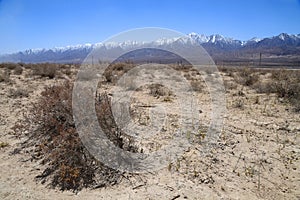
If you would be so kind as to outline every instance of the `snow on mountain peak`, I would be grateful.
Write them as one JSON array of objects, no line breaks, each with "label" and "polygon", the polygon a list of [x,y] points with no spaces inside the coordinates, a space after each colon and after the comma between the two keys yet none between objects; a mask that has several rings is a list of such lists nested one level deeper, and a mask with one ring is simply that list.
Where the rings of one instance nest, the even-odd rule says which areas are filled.
[{"label": "snow on mountain peak", "polygon": [[[105,47],[106,49],[117,48],[128,48],[137,46],[141,46],[145,44],[150,44],[156,46],[168,45],[172,43],[177,42],[183,44],[210,44],[214,45],[217,44],[222,46],[227,45],[233,45],[236,47],[240,47],[248,45],[257,43],[265,39],[255,37],[247,41],[243,41],[232,39],[234,38],[225,37],[219,34],[215,34],[208,36],[203,34],[199,34],[192,32],[183,37],[171,38],[162,38],[155,41],[149,42],[128,41],[120,42],[116,42],[96,43],[92,44],[90,43],[61,47],[55,47],[51,49],[30,49],[19,53],[28,54],[26,55],[42,53],[46,51],[59,52],[63,52],[75,50],[80,50],[89,51],[93,49],[98,48]],[[297,35],[293,34],[282,33],[277,36],[271,37],[268,39],[273,39],[277,38],[283,41],[287,41],[291,40],[296,41],[300,40],[300,34]]]},{"label": "snow on mountain peak", "polygon": [[285,40],[285,38],[289,37],[289,35],[285,33],[281,33],[278,37],[280,38],[278,39]]},{"label": "snow on mountain peak", "polygon": [[262,39],[255,37],[252,38],[248,41],[257,42],[258,42],[262,40]]},{"label": "snow on mountain peak", "polygon": [[300,34],[292,34],[283,33],[279,34],[278,36],[276,36],[272,38],[276,38],[276,37],[280,39],[280,40],[284,40],[283,41],[287,39],[298,40],[300,39]]}]

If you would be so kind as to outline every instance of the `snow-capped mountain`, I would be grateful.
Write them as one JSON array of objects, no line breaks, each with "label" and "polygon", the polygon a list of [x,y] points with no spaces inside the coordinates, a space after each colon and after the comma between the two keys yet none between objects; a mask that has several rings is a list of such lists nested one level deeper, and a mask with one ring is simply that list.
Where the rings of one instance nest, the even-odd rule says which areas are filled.
[{"label": "snow-capped mountain", "polygon": [[[192,32],[185,37],[179,38],[163,38],[151,42],[152,47],[158,46],[169,45],[175,42],[187,45],[199,44],[203,46],[212,57],[219,60],[232,58],[237,56],[244,57],[259,53],[264,53],[270,55],[296,55],[300,56],[300,34],[295,35],[293,34],[282,33],[276,36],[260,39],[255,37],[246,41],[242,41],[216,34],[208,36]],[[125,41],[120,43],[113,42],[102,44],[104,43],[89,44],[61,47],[57,47],[50,49],[30,49],[25,51],[14,53],[15,54],[0,55],[0,62],[31,62],[35,63],[40,62],[81,62],[93,49],[98,48],[104,51],[112,51],[129,47],[139,46],[143,46],[146,42],[129,41]]]}]

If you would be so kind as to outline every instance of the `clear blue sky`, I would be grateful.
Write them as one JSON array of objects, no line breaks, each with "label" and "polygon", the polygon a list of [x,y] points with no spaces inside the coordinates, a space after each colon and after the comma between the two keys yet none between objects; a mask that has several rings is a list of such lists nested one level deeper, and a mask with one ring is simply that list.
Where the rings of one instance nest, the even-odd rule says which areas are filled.
[{"label": "clear blue sky", "polygon": [[100,42],[113,35],[125,30],[142,27],[160,27],[172,29],[185,33],[195,32],[209,35],[216,33],[242,40],[246,40],[256,36],[261,38],[276,35],[283,32],[294,34],[300,33],[300,0],[192,0],[118,0],[93,0],[95,1],[82,0],[0,0],[0,54],[14,52],[31,48],[49,48],[61,46]]}]

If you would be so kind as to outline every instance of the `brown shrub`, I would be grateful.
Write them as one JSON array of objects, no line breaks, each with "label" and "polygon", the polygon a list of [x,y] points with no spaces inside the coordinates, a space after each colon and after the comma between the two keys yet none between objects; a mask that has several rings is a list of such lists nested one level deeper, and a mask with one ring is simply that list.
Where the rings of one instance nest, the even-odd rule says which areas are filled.
[{"label": "brown shrub", "polygon": [[23,72],[23,68],[19,65],[15,67],[17,68],[14,69],[14,75],[21,75]]},{"label": "brown shrub", "polygon": [[30,67],[32,71],[32,75],[35,75],[43,77],[50,77],[48,78],[53,79],[55,77],[57,69],[57,65],[55,64],[46,63],[42,63],[40,64],[35,64]]},{"label": "brown shrub", "polygon": [[150,89],[150,95],[155,96],[153,97],[168,96],[172,95],[172,91],[167,88],[164,86],[160,84],[151,84],[147,87]]},{"label": "brown shrub", "polygon": [[16,88],[18,89],[10,89],[8,93],[8,97],[13,98],[20,98],[27,97],[29,96],[29,92],[27,90],[20,88]]},{"label": "brown shrub", "polygon": [[9,143],[5,142],[0,142],[0,149],[3,148],[4,148],[9,146]]},{"label": "brown shrub", "polygon": [[202,92],[204,87],[202,83],[199,81],[194,80],[190,82],[191,86],[193,90],[194,91],[198,92]]},{"label": "brown shrub", "polygon": [[252,86],[260,93],[275,93],[279,96],[278,97],[286,99],[289,102],[294,106],[295,110],[296,111],[300,111],[300,72],[297,70],[287,70],[283,69],[279,70],[272,70],[268,72],[271,73],[271,80],[267,82],[261,82]]},{"label": "brown shrub", "polygon": [[237,89],[237,84],[233,81],[224,80],[223,82],[224,84],[224,88],[225,86],[226,91]]},{"label": "brown shrub", "polygon": [[233,107],[235,108],[244,109],[245,104],[243,99],[239,98],[234,102]]},{"label": "brown shrub", "polygon": [[256,83],[259,79],[259,75],[252,69],[244,67],[245,68],[238,69],[236,76],[234,76],[235,81],[240,84],[246,86],[251,86]]},{"label": "brown shrub", "polygon": [[221,66],[218,66],[218,69],[220,72],[227,73],[225,74],[231,77],[233,77],[233,74],[237,71],[236,67]]},{"label": "brown shrub", "polygon": [[9,71],[5,69],[6,70],[1,70],[0,73],[0,82],[10,83],[8,82],[12,81],[10,79],[10,72]]},{"label": "brown shrub", "polygon": [[116,62],[118,63],[113,63],[109,65],[106,69],[104,73],[104,77],[105,77],[107,82],[115,83],[119,78],[120,77],[125,73],[131,69],[135,66],[133,63],[127,62]]},{"label": "brown shrub", "polygon": [[[16,124],[14,128],[16,134],[21,135],[26,132],[27,141],[23,143],[21,149],[31,152],[33,159],[40,160],[42,164],[47,168],[36,178],[44,183],[48,180],[49,186],[58,187],[62,190],[79,190],[84,187],[101,187],[118,183],[124,175],[117,170],[111,169],[100,163],[91,155],[82,143],[76,130],[72,112],[72,92],[73,84],[66,82],[64,84],[48,87],[46,87],[37,103],[33,104],[32,108],[26,116],[24,120]],[[107,95],[103,101],[97,103],[96,108],[100,126],[104,128],[109,139],[113,140],[115,145],[124,148],[124,135],[115,129],[115,122],[110,118],[113,118],[110,108],[110,104]],[[135,150],[134,145],[127,145],[128,149],[124,149],[132,151]]]},{"label": "brown shrub", "polygon": [[9,70],[13,70],[18,66],[20,65],[16,63],[12,63],[8,62],[9,63],[0,63],[0,68],[4,68]]}]

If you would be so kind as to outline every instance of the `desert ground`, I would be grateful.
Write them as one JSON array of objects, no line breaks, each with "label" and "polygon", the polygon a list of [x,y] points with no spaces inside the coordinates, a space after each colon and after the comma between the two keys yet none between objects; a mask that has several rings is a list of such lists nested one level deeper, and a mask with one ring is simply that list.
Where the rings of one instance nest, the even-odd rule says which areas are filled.
[{"label": "desert ground", "polygon": [[[39,99],[43,90],[47,86],[57,85],[67,80],[74,80],[79,66],[69,65],[57,65],[53,76],[35,72],[35,68],[24,65],[17,67],[1,65],[0,91],[0,199],[171,199],[300,199],[300,133],[299,78],[299,71],[276,69],[250,69],[242,67],[221,67],[220,72],[225,86],[226,104],[227,111],[222,131],[215,146],[209,152],[204,154],[200,153],[202,148],[201,139],[210,121],[210,96],[200,73],[189,68],[178,70],[193,86],[198,103],[195,109],[198,117],[196,122],[202,126],[200,137],[182,155],[162,169],[154,172],[141,174],[126,174],[117,184],[107,185],[103,187],[87,187],[76,191],[68,190],[63,191],[58,187],[50,187],[48,179],[43,184],[35,178],[40,175],[46,166],[38,160],[32,159],[31,151],[26,149],[19,150],[22,143],[27,139],[27,134],[16,134],[14,128],[16,123],[24,118],[24,114],[30,114],[29,110]],[[164,87],[158,86],[146,86],[134,91],[131,108],[133,118],[140,126],[147,126],[149,121],[148,110],[151,105],[161,104],[169,110],[166,130],[161,130],[157,137],[137,143],[139,149],[143,148],[145,152],[155,151],[165,144],[172,135],[172,130],[178,126],[177,122],[178,112],[176,101],[177,96]],[[109,94],[114,86],[113,81],[102,85]],[[117,76],[121,73],[122,69],[112,74]],[[293,82],[296,86],[290,88]]]}]

